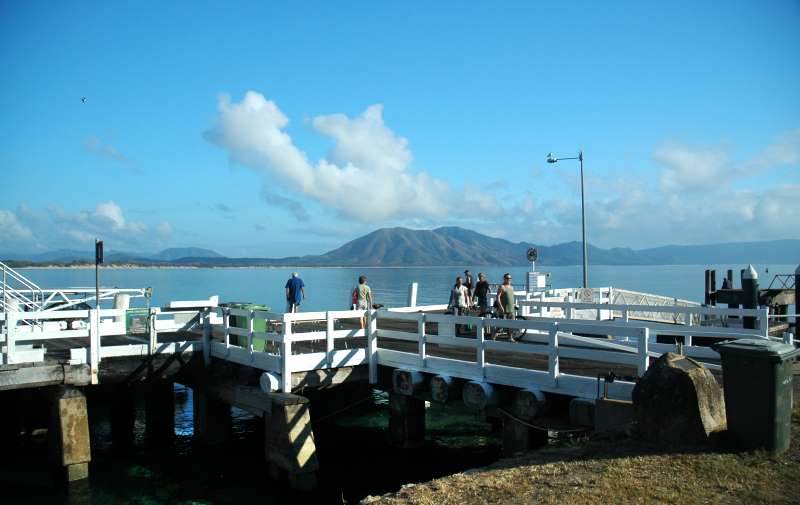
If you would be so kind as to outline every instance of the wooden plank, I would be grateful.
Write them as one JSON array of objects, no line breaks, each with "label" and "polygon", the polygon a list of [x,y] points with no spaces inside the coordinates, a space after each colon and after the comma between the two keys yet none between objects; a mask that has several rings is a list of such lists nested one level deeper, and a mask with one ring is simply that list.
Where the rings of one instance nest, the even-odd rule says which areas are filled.
[{"label": "wooden plank", "polygon": [[343,383],[364,382],[368,381],[369,377],[368,367],[360,366],[354,366],[352,367],[342,367],[331,369],[325,369],[311,370],[303,372],[293,372],[292,377],[293,388],[303,388],[307,387],[321,389],[335,386]]}]

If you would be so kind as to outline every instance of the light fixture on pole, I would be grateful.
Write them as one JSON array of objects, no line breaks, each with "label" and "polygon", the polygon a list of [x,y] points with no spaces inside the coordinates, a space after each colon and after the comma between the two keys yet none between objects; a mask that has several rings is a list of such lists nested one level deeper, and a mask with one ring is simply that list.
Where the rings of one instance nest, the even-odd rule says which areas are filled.
[{"label": "light fixture on pole", "polygon": [[558,158],[551,153],[548,154],[546,161],[553,164],[563,160],[579,160],[580,164],[581,188],[581,206],[582,228],[583,265],[583,287],[588,289],[588,267],[587,250],[585,218],[584,180],[583,169],[583,154],[580,150],[577,157],[570,157]]}]

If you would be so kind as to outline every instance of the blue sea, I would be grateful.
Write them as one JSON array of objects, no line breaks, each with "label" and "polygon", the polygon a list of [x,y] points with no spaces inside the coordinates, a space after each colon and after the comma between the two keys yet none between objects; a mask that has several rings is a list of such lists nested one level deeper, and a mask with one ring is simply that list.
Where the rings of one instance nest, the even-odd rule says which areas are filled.
[{"label": "blue sea", "polygon": [[[100,281],[101,286],[125,288],[153,287],[152,306],[162,306],[173,300],[197,300],[219,295],[221,302],[246,302],[264,304],[281,312],[285,307],[284,286],[295,269],[304,281],[306,298],[301,307],[304,311],[341,310],[349,307],[350,295],[359,275],[366,275],[376,302],[389,306],[406,305],[409,283],[419,283],[418,304],[439,304],[447,302],[449,290],[458,275],[468,268],[476,279],[478,272],[485,272],[490,282],[500,283],[505,271],[512,274],[514,284],[523,287],[527,267],[492,267],[465,265],[461,267],[354,268],[135,268],[128,269],[101,268]],[[739,271],[748,265],[731,265],[589,266],[589,286],[620,288],[703,302],[704,270],[711,267],[717,270],[717,282],[719,287],[727,269],[734,270],[735,285],[739,287]],[[22,273],[43,288],[94,287],[94,269],[19,269]],[[581,283],[581,268],[577,266],[541,267],[541,271],[550,272],[550,282],[554,288],[579,287]],[[768,285],[775,274],[793,274],[797,265],[756,265],[762,287]]]}]

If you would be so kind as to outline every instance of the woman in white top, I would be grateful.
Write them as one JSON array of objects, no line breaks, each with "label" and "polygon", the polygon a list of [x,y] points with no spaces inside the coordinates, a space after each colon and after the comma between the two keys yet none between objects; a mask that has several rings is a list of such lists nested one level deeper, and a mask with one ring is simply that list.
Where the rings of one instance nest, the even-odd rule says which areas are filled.
[{"label": "woman in white top", "polygon": [[462,279],[459,275],[456,279],[455,284],[450,295],[449,305],[455,315],[463,314],[464,310],[470,306],[470,296],[466,286],[463,285]]}]

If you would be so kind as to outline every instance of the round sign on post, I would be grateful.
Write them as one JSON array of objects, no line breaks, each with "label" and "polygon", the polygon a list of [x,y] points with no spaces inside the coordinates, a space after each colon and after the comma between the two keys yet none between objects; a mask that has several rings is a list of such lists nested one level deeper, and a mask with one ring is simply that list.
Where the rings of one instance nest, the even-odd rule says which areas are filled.
[{"label": "round sign on post", "polygon": [[535,248],[529,248],[527,251],[527,257],[528,261],[535,262],[538,258],[538,250]]}]

